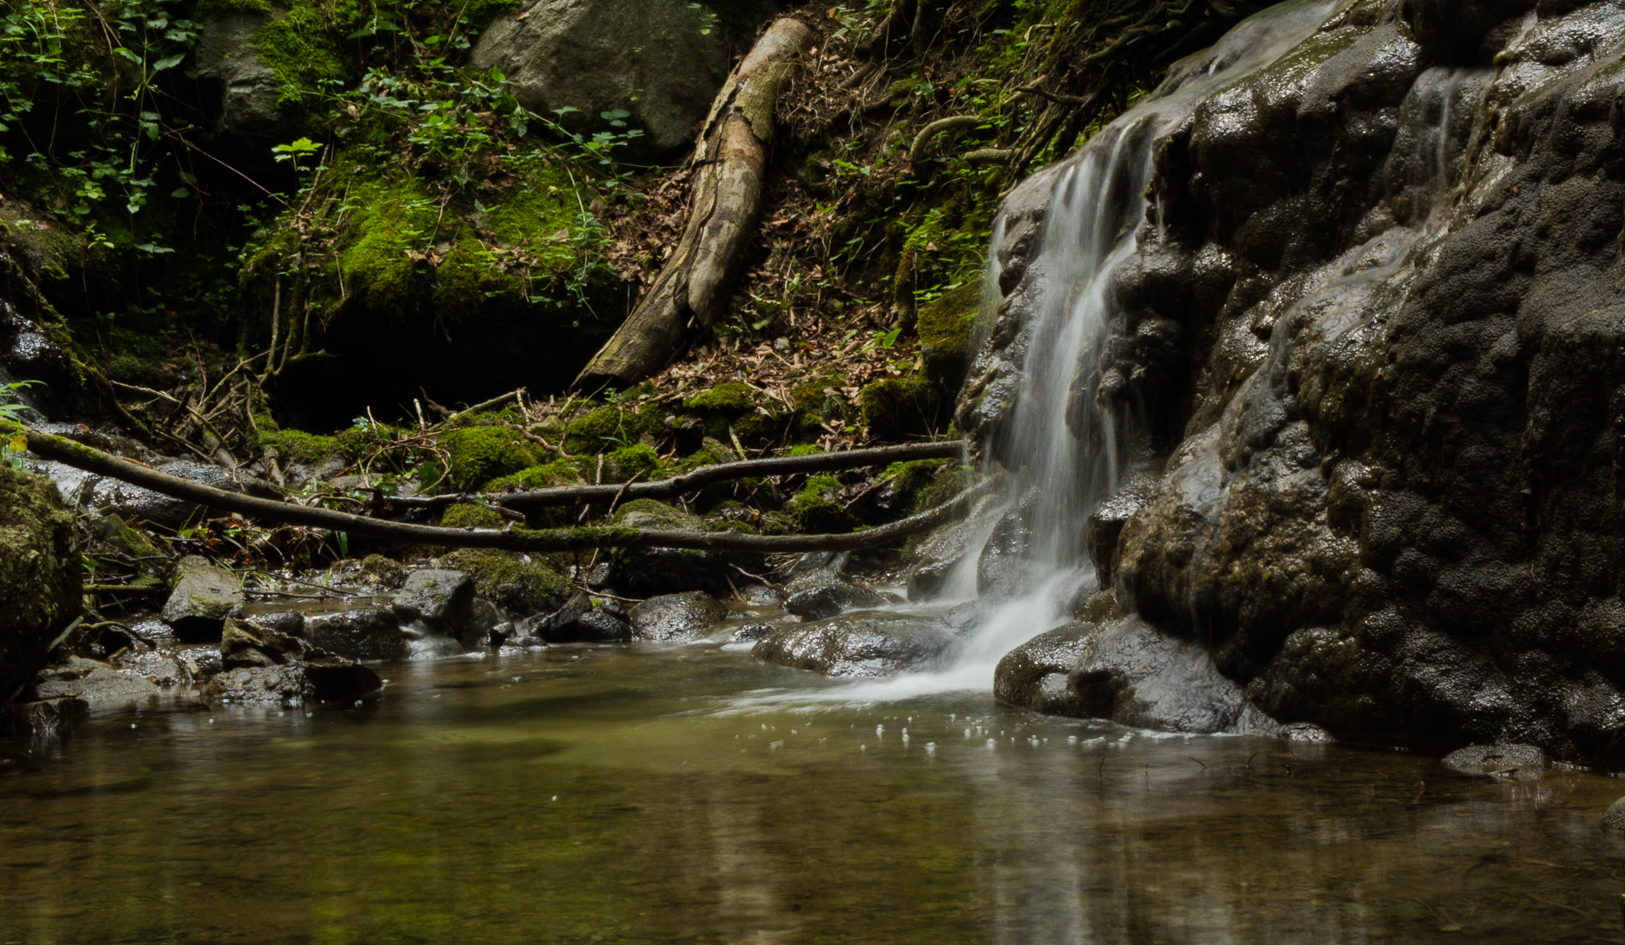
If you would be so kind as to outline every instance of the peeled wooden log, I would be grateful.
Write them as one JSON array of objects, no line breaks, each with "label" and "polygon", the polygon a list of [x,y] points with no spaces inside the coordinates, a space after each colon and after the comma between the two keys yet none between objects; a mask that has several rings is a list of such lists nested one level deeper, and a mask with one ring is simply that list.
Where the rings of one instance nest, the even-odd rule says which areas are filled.
[{"label": "peeled wooden log", "polygon": [[709,328],[725,310],[760,221],[764,178],[774,133],[774,112],[780,91],[813,39],[812,31],[800,21],[785,16],[771,25],[730,77],[713,106],[712,113],[696,152],[689,217],[682,237],[655,284],[623,324],[583,370],[575,381],[577,388],[593,392],[609,386],[626,389],[659,371],[684,350],[691,331]]},{"label": "peeled wooden log", "polygon": [[573,551],[609,547],[660,547],[771,552],[838,551],[877,548],[946,523],[963,512],[990,487],[990,479],[933,509],[878,528],[845,534],[763,536],[737,533],[635,528],[615,526],[536,530],[512,526],[502,529],[448,528],[399,522],[225,491],[180,478],[66,439],[0,421],[0,436],[13,437],[20,431],[26,436],[28,452],[74,467],[216,509],[266,521],[326,529],[380,540],[454,547],[478,547],[527,552]]}]

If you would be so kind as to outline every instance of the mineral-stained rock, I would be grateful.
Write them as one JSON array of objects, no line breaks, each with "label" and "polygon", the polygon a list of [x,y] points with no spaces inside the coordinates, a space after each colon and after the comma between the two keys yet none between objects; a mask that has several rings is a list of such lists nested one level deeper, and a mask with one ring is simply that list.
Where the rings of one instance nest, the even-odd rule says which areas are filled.
[{"label": "mineral-stained rock", "polygon": [[73,521],[53,484],[43,477],[13,471],[9,466],[0,463],[0,702],[8,700],[47,662],[49,645],[81,614],[82,565],[73,533]]},{"label": "mineral-stained rock", "polygon": [[692,591],[679,594],[651,598],[634,606],[629,614],[633,639],[646,641],[673,642],[694,640],[727,615],[727,607],[703,591]]},{"label": "mineral-stained rock", "polygon": [[162,611],[163,619],[173,627],[177,636],[186,641],[199,642],[219,640],[226,619],[240,616],[243,609],[244,597],[240,582],[234,574],[211,563],[206,559],[194,555],[183,558],[178,567],[178,580]]}]

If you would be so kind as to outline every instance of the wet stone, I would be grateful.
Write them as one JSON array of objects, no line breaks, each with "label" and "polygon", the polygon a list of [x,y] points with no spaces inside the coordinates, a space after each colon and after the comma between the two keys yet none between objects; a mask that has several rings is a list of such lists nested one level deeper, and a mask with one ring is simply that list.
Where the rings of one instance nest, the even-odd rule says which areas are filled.
[{"label": "wet stone", "polygon": [[226,618],[241,616],[243,609],[244,597],[240,582],[232,572],[216,567],[201,556],[187,556],[178,567],[179,579],[162,612],[163,619],[172,627],[179,638],[189,642],[218,641]]},{"label": "wet stone", "polygon": [[390,660],[405,659],[409,654],[407,640],[393,611],[382,608],[363,608],[355,610],[312,616],[306,619],[306,638],[309,643],[343,657],[366,660]]},{"label": "wet stone", "polygon": [[879,617],[836,620],[778,629],[758,640],[750,653],[754,659],[844,677],[881,677],[901,671],[928,668],[942,661],[956,637],[944,623],[928,619]]},{"label": "wet stone", "polygon": [[17,736],[49,737],[57,733],[62,726],[86,715],[90,705],[83,699],[73,696],[64,696],[8,706],[0,715],[5,720],[5,733]]},{"label": "wet stone", "polygon": [[464,571],[427,569],[410,573],[392,604],[392,609],[400,624],[429,634],[453,638],[470,643],[477,639],[472,626],[474,595],[474,582]]},{"label": "wet stone", "polygon": [[36,693],[42,699],[76,697],[92,705],[102,705],[143,700],[159,693],[160,687],[138,673],[122,671],[106,665],[99,665],[77,678],[48,679],[36,685]]},{"label": "wet stone", "polygon": [[1548,763],[1544,752],[1536,746],[1521,744],[1489,744],[1467,746],[1452,752],[1442,760],[1445,765],[1459,772],[1471,775],[1529,780],[1540,779]]},{"label": "wet stone", "polygon": [[664,642],[688,641],[701,637],[708,628],[726,617],[727,609],[722,603],[703,591],[692,591],[684,593],[654,597],[633,607],[629,614],[633,639],[645,641]]}]

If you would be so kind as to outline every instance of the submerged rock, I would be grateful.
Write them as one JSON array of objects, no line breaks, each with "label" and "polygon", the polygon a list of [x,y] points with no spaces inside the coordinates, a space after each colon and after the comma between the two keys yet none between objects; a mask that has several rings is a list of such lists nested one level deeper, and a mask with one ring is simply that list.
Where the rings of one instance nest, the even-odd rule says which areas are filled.
[{"label": "submerged rock", "polygon": [[0,464],[0,702],[9,701],[46,664],[51,645],[82,612],[82,564],[73,531],[73,520],[49,479],[12,470],[8,465]]},{"label": "submerged rock", "polygon": [[700,637],[713,625],[727,616],[727,609],[720,601],[701,591],[691,591],[686,593],[656,597],[642,602],[633,607],[629,614],[633,639],[658,642],[686,642]]},{"label": "submerged rock", "polygon": [[48,699],[0,707],[0,715],[5,721],[4,733],[16,736],[32,736],[38,738],[48,738],[57,734],[62,727],[88,715],[89,702],[76,696],[61,696]]},{"label": "submerged rock", "polygon": [[1497,744],[1493,745],[1471,745],[1452,752],[1442,760],[1445,765],[1460,772],[1468,774],[1529,780],[1540,779],[1548,763],[1545,754],[1536,746],[1520,744]]},{"label": "submerged rock", "polygon": [[178,580],[162,611],[162,616],[180,638],[191,643],[219,640],[226,619],[241,616],[245,599],[239,579],[232,572],[218,567],[200,556],[192,555],[182,559],[177,569]]}]

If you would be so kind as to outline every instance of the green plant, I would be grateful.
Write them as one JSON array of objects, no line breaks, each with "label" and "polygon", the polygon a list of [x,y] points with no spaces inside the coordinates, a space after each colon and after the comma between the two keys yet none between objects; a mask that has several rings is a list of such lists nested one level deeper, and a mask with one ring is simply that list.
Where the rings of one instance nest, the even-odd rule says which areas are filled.
[{"label": "green plant", "polygon": [[14,470],[22,470],[21,454],[27,451],[27,443],[26,434],[20,423],[23,413],[30,408],[21,401],[19,392],[41,382],[29,380],[0,384],[0,422],[4,422],[9,426],[15,426],[15,432],[6,442],[0,445],[0,460],[6,463]]}]

